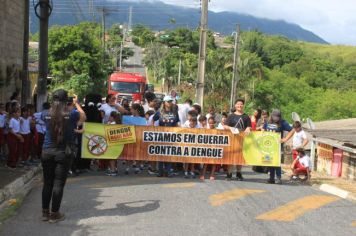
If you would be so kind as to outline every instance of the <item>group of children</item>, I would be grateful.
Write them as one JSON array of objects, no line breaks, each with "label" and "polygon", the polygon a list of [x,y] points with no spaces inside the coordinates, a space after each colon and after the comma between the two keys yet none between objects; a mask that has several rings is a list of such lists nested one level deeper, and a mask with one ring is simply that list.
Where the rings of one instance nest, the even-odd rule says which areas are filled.
[{"label": "group of children", "polygon": [[[203,116],[201,107],[197,104],[193,105],[191,100],[186,100],[184,104],[177,104],[171,96],[167,96],[161,101],[157,100],[152,92],[146,95],[146,102],[144,105],[133,102],[131,105],[119,103],[114,95],[108,95],[105,103],[98,107],[97,112],[100,113],[99,118],[104,124],[123,124],[123,115],[134,117],[131,119],[132,125],[163,126],[190,128],[226,129],[226,122],[229,116],[227,113],[215,113],[214,107],[210,107],[207,114]],[[40,159],[44,137],[46,130],[41,112],[35,113],[34,106],[30,104],[20,108],[19,102],[15,99],[5,105],[0,103],[0,154],[3,159],[7,156],[7,167],[12,169],[18,167],[33,165],[38,163]],[[279,132],[288,131],[292,131],[290,137],[293,137],[293,157],[294,161],[291,167],[293,172],[293,178],[301,174],[309,174],[309,170],[311,165],[309,160],[303,149],[308,142],[305,132],[302,129],[301,122],[295,121],[292,128],[282,120],[274,122],[274,118],[281,118],[280,113],[273,111],[270,117],[269,112],[256,109],[253,115],[249,116],[250,122],[251,130],[263,130]],[[168,175],[170,175],[179,169],[183,170],[185,178],[196,178],[197,174],[201,180],[204,180],[208,169],[210,171],[209,180],[215,180],[215,169],[224,171],[228,170],[228,166],[206,165],[199,165],[191,163],[178,164],[164,163],[157,163],[147,163],[149,173],[162,176],[166,173],[162,168],[166,165]],[[106,174],[112,176],[118,175],[118,160],[108,160],[106,161],[100,161],[99,168],[106,169]],[[126,162],[125,174],[129,174],[130,166],[134,166],[134,172],[138,173],[145,167],[143,162]],[[50,108],[48,103],[43,103],[43,110],[47,110]],[[269,172],[276,171],[278,177],[280,177],[280,171],[270,169]],[[238,179],[243,180],[241,173],[239,173]],[[88,107],[92,105],[86,103]],[[281,140],[286,142],[286,138]]]},{"label": "group of children", "polygon": [[[28,104],[22,107],[16,99],[12,99],[11,101],[5,104],[0,104],[0,151],[1,159],[6,161],[6,167],[13,169],[27,166],[36,165],[40,162],[40,158],[42,151],[43,139],[44,141],[45,127],[44,122],[41,118],[41,113],[35,113],[35,108],[32,104]],[[49,109],[49,104],[45,103],[43,106],[44,109]]]},{"label": "group of children", "polygon": [[[226,129],[226,121],[229,116],[227,113],[215,113],[215,109],[211,107],[206,115],[202,115],[201,108],[197,103],[193,105],[191,100],[186,100],[184,104],[177,104],[171,96],[166,96],[162,101],[158,101],[153,94],[146,94],[146,102],[143,106],[138,102],[134,102],[126,108],[126,111],[122,111],[123,106],[118,105],[115,97],[111,95],[108,96],[107,103],[104,107],[99,109],[102,113],[103,123],[112,124],[118,124],[122,122],[121,115],[128,115],[134,117],[139,117],[146,122],[130,123],[135,125],[160,126],[191,128],[222,129]],[[262,130],[278,132],[291,131],[293,139],[293,156],[296,161],[293,164],[292,169],[295,177],[302,173],[310,173],[305,170],[310,169],[310,165],[306,165],[307,161],[304,160],[308,158],[302,148],[305,147],[308,141],[299,121],[294,122],[293,127],[288,128],[286,122],[281,120],[273,122],[273,117],[277,116],[281,119],[281,113],[273,111],[270,117],[268,111],[257,109],[252,116],[248,116],[251,122],[251,130]],[[156,174],[160,177],[166,175],[173,175],[179,170],[183,170],[185,178],[196,178],[198,174],[200,179],[204,181],[208,169],[210,172],[209,179],[214,181],[216,168],[220,171],[228,171],[228,166],[206,165],[199,165],[191,163],[182,163],[174,164],[162,163],[147,163],[150,174]],[[143,162],[124,162],[126,165],[125,174],[128,174],[131,165],[135,168],[135,173],[139,173],[143,168]],[[109,161],[109,167],[106,173],[111,176],[116,176],[118,168],[118,160]],[[277,184],[280,180],[280,170],[270,169],[270,173],[274,170],[277,174]],[[239,179],[243,180],[241,173],[239,173]],[[110,107],[110,96],[113,102]],[[268,182],[274,183],[274,178]],[[186,109],[186,113],[180,112]]]}]

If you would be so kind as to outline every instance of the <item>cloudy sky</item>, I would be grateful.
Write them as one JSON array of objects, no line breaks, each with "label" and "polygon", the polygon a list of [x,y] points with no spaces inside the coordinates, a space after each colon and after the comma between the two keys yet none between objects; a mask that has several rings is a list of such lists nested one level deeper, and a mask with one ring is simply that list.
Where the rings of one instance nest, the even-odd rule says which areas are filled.
[{"label": "cloudy sky", "polygon": [[[230,11],[248,14],[259,17],[274,19],[280,19],[297,24],[308,30],[312,31],[327,41],[333,44],[339,44],[356,45],[356,0],[210,0],[209,6],[209,10],[216,11]],[[199,7],[199,0],[161,0],[170,4],[180,5],[190,7]]]}]

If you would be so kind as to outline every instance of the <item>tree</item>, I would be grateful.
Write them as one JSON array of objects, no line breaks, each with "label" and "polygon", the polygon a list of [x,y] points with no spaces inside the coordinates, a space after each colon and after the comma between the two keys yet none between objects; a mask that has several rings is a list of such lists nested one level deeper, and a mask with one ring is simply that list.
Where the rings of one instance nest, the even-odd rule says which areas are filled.
[{"label": "tree", "polygon": [[[80,23],[82,24],[72,26],[52,27],[49,31],[49,73],[53,76],[52,83],[52,87],[61,86],[68,83],[74,76],[82,76],[77,80],[83,81],[84,79],[88,79],[87,84],[92,84],[95,86],[85,86],[89,90],[94,90],[99,91],[104,88],[105,71],[109,71],[108,70],[103,63],[103,56],[99,36],[100,28],[98,24],[94,23]],[[79,90],[81,88],[77,87],[75,88]]]},{"label": "tree", "polygon": [[132,41],[137,45],[142,47],[146,47],[147,44],[152,42],[155,40],[155,36],[153,32],[147,27],[143,25],[135,25],[137,26],[133,27],[131,34],[132,38]]},{"label": "tree", "polygon": [[267,55],[267,62],[266,66],[270,67],[268,68],[280,67],[293,61],[296,61],[300,59],[303,54],[303,52],[299,46],[295,44],[294,44],[287,39],[283,37],[279,36],[278,37],[274,36],[269,41],[264,47],[263,49],[264,51]]}]

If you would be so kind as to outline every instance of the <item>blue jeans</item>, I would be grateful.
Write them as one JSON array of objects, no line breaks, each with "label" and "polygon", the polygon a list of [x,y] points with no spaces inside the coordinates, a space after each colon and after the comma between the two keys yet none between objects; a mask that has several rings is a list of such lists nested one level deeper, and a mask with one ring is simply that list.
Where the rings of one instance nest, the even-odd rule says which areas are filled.
[{"label": "blue jeans", "polygon": [[277,178],[281,178],[281,167],[271,167],[269,168],[270,174],[270,179],[273,180],[275,179],[275,175],[277,175]]}]

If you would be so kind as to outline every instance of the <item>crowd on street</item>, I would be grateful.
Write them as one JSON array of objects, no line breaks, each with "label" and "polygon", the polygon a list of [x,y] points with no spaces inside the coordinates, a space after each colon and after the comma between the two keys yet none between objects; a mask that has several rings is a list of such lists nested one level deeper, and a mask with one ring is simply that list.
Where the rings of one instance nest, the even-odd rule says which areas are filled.
[{"label": "crowd on street", "polygon": [[[174,127],[230,130],[238,133],[243,132],[247,135],[252,131],[265,131],[281,133],[281,145],[292,138],[293,148],[292,179],[297,179],[301,175],[309,176],[311,164],[309,158],[304,149],[308,142],[307,136],[303,130],[301,122],[296,121],[291,125],[283,118],[280,110],[275,109],[270,112],[266,110],[255,109],[252,115],[246,114],[244,109],[245,103],[244,99],[237,99],[232,110],[218,113],[214,107],[209,107],[208,112],[203,115],[201,106],[188,99],[182,102],[174,91],[160,99],[152,92],[146,92],[144,101],[131,101],[126,97],[110,94],[106,96],[105,102],[99,94],[88,94],[80,105],[77,96],[69,97],[67,91],[60,89],[52,93],[51,103],[46,102],[42,104],[42,110],[37,112],[33,104],[20,104],[18,93],[14,93],[6,104],[0,104],[0,154],[9,169],[21,168],[41,163],[43,168],[44,184],[42,196],[43,220],[54,222],[64,219],[64,215],[59,212],[61,200],[66,179],[68,175],[75,176],[95,169],[104,173],[109,176],[117,176],[122,169],[124,175],[137,174],[146,171],[151,175],[155,175],[159,177],[171,177],[181,174],[185,178],[194,178],[215,180],[215,172],[226,172],[226,180],[236,179],[243,182],[242,166],[234,166],[186,163],[126,161],[124,157],[120,157],[116,160],[97,160],[81,158],[81,143],[83,131],[83,125],[85,121],[112,125],[117,124],[122,124],[125,116],[135,117],[140,119],[132,119],[138,121],[137,125]],[[269,177],[267,184],[282,183],[282,174],[281,167],[268,167]],[[255,167],[254,171],[259,171],[262,167]],[[52,205],[51,212],[49,205],[52,199]],[[235,168],[236,175],[232,176]]]}]

